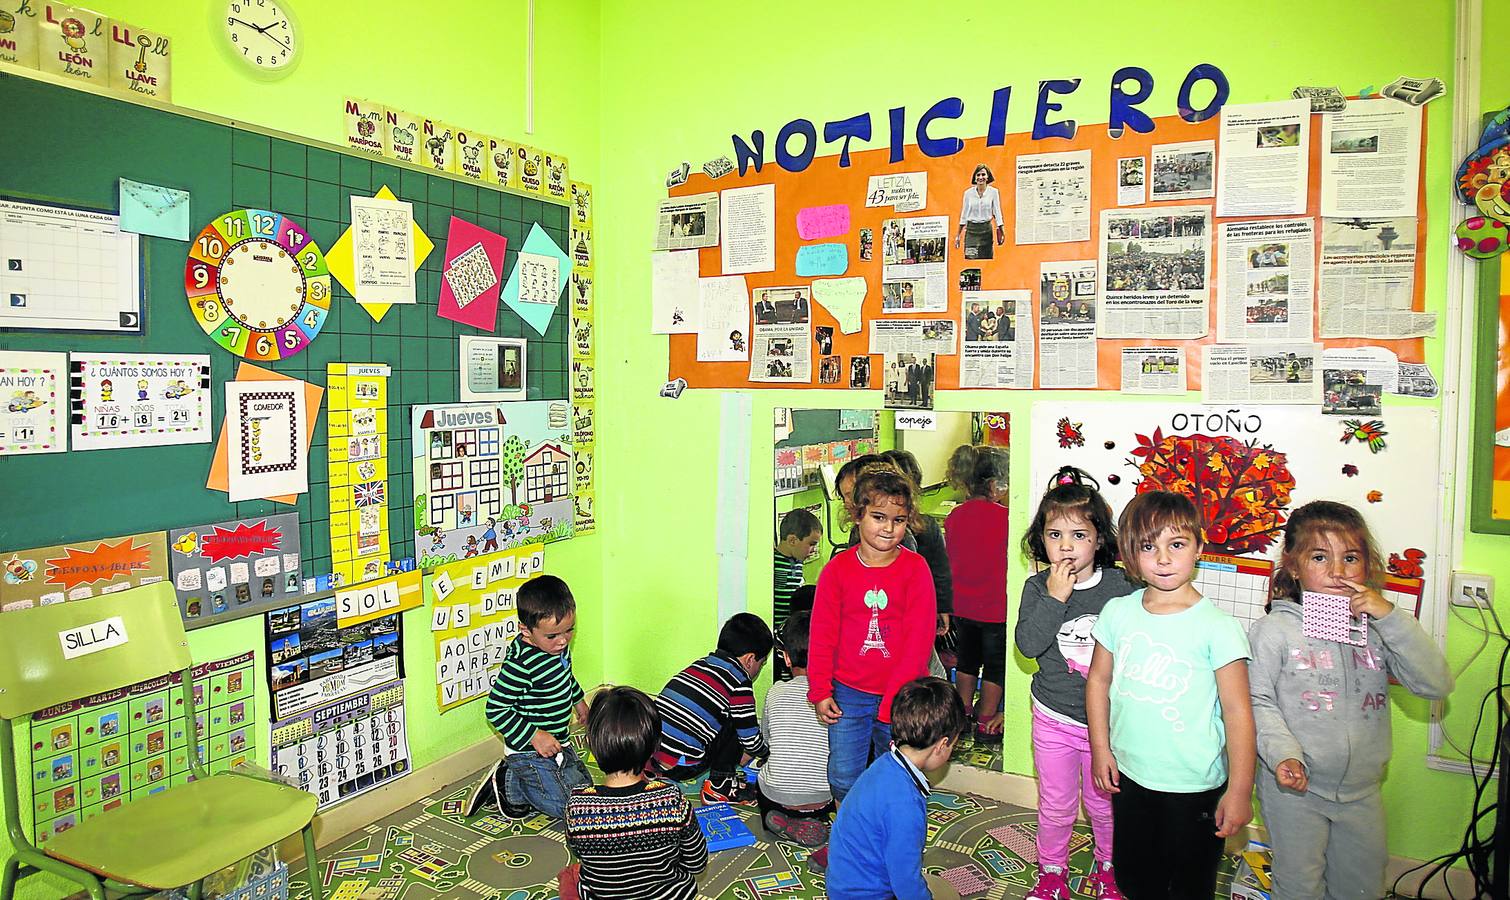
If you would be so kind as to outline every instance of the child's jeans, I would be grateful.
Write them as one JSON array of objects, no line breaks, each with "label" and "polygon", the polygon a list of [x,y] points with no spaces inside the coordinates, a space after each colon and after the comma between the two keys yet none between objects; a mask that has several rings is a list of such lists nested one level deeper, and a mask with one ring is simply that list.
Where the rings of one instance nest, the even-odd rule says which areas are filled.
[{"label": "child's jeans", "polygon": [[510,804],[526,804],[552,817],[563,818],[568,797],[576,789],[590,786],[593,780],[571,746],[563,745],[559,765],[554,757],[543,757],[533,751],[509,754],[505,760],[505,793]]},{"label": "child's jeans", "polygon": [[1034,759],[1039,781],[1037,847],[1040,866],[1051,866],[1067,871],[1069,842],[1082,797],[1091,823],[1095,841],[1095,859],[1099,862],[1110,862],[1112,857],[1113,825],[1111,795],[1101,792],[1094,783],[1087,727],[1071,725],[1053,718],[1035,707],[1032,716]]},{"label": "child's jeans", "polygon": [[833,697],[842,712],[841,718],[829,727],[829,756],[827,770],[831,791],[835,801],[842,801],[871,760],[888,752],[891,742],[890,724],[878,719],[881,695],[858,691],[835,680]]}]

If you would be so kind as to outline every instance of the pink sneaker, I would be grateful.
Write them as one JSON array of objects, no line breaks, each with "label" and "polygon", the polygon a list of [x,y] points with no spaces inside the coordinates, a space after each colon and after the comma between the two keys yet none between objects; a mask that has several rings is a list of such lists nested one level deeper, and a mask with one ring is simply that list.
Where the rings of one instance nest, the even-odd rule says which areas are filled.
[{"label": "pink sneaker", "polygon": [[1056,869],[1042,870],[1034,887],[1026,896],[1025,900],[1070,900],[1070,893],[1065,873]]},{"label": "pink sneaker", "polygon": [[1088,879],[1086,888],[1090,896],[1102,900],[1124,900],[1124,896],[1117,886],[1111,862],[1097,863],[1094,870]]}]

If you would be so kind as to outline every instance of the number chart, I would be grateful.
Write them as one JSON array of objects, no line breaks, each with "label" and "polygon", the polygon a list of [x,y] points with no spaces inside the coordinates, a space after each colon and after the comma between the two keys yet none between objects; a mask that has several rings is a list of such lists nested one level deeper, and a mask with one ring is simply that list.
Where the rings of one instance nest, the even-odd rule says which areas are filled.
[{"label": "number chart", "polygon": [[201,355],[153,356],[138,354],[96,353],[75,353],[70,355],[70,414],[73,451],[210,442],[210,357]]},{"label": "number chart", "polygon": [[241,208],[215,217],[193,240],[185,266],[185,286],[191,311],[205,333],[229,352],[253,360],[282,360],[303,351],[321,330],[331,305],[331,278],[322,250],[296,220],[279,212]]}]

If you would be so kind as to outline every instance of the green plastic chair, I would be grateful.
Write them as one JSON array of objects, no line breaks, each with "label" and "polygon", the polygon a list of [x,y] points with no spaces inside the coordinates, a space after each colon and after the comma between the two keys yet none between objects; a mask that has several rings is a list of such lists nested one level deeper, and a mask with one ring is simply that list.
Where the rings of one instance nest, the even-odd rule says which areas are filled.
[{"label": "green plastic chair", "polygon": [[[5,826],[15,851],[5,862],[0,884],[0,900],[11,900],[20,875],[44,871],[80,884],[93,900],[106,900],[106,891],[129,895],[187,886],[190,900],[200,900],[204,878],[302,830],[311,898],[322,900],[312,823],[317,797],[281,783],[232,772],[210,775],[203,766],[198,739],[187,740],[192,780],[84,820],[53,837],[40,850],[29,841],[21,826],[12,720],[52,706],[178,671],[181,677],[184,734],[196,735],[190,651],[171,584],[161,583],[89,599],[0,614],[0,778],[3,782]],[[65,656],[70,634],[83,636],[72,642],[73,659]]]}]

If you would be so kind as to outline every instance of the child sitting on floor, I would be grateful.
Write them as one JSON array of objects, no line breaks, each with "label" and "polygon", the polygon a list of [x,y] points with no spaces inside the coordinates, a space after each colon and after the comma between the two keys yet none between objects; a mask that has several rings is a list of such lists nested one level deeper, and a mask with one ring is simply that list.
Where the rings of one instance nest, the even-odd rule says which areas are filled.
[{"label": "child sitting on floor", "polygon": [[771,756],[759,772],[758,801],[766,829],[805,847],[820,848],[828,838],[824,824],[835,809],[827,778],[828,733],[808,701],[807,656],[811,613],[795,611],[781,629],[777,652],[783,658],[793,677],[788,681],[774,683],[766,696],[761,725]]},{"label": "child sitting on floor", "polygon": [[570,884],[582,900],[644,900],[648,898],[691,900],[697,895],[696,874],[704,870],[708,859],[705,839],[689,805],[674,782],[646,779],[643,772],[660,739],[661,721],[653,701],[636,688],[621,686],[602,691],[593,701],[587,720],[587,744],[604,773],[602,784],[581,790],[568,799],[566,814],[567,845],[581,862],[562,872],[562,897],[567,899]]},{"label": "child sitting on floor", "polygon": [[763,758],[769,753],[759,728],[752,683],[765,664],[774,646],[771,631],[759,617],[743,612],[731,617],[721,629],[716,651],[688,666],[669,681],[655,701],[663,723],[660,745],[651,762],[657,772],[676,781],[688,780],[708,771],[710,777],[701,790],[704,802],[753,801],[753,796],[740,769],[750,759]]}]

